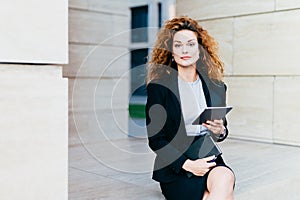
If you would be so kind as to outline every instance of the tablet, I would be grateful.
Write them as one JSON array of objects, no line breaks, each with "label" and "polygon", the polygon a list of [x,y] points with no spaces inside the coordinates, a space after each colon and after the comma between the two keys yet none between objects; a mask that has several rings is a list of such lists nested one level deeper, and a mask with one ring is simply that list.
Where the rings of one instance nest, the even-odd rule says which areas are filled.
[{"label": "tablet", "polygon": [[232,110],[232,106],[228,106],[224,107],[209,107],[205,108],[205,109],[196,119],[192,124],[194,125],[198,125],[204,123],[208,120],[212,120],[211,121],[218,119],[223,119],[225,117],[228,112]]}]

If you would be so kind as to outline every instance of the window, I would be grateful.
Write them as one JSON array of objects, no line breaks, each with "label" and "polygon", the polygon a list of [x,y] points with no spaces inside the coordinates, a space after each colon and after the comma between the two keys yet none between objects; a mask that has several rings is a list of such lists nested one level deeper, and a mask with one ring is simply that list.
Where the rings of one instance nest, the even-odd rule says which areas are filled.
[{"label": "window", "polygon": [[147,48],[143,49],[131,50],[131,69],[132,67],[131,74],[131,94],[133,95],[144,96],[146,95],[145,80],[146,72],[145,65],[147,61],[148,51],[148,49]]},{"label": "window", "polygon": [[158,27],[161,28],[162,26],[162,7],[161,3],[158,3]]},{"label": "window", "polygon": [[131,28],[132,30],[131,35],[131,39],[132,43],[141,42],[148,42],[148,6],[143,6],[139,7],[131,8]]}]

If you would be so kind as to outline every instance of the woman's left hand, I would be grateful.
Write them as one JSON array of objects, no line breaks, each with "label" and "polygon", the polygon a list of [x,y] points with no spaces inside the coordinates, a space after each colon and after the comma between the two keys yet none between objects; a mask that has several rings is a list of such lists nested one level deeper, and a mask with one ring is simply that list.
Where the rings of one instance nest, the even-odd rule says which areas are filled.
[{"label": "woman's left hand", "polygon": [[223,120],[221,119],[219,120],[215,120],[211,121],[209,120],[202,124],[204,126],[215,134],[219,135],[223,133],[224,133],[225,128],[223,124]]}]

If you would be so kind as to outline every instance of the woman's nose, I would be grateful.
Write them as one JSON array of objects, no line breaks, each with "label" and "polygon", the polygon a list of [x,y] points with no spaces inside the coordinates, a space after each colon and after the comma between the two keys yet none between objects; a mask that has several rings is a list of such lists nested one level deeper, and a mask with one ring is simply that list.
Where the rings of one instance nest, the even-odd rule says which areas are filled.
[{"label": "woman's nose", "polygon": [[182,53],[186,54],[188,52],[187,49],[186,45],[183,45],[182,49]]}]

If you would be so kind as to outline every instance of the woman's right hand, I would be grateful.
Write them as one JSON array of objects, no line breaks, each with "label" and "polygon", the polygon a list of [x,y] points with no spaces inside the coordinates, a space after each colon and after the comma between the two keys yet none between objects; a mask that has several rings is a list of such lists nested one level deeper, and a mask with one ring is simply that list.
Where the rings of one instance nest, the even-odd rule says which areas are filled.
[{"label": "woman's right hand", "polygon": [[206,174],[210,169],[216,165],[216,163],[214,162],[208,162],[216,158],[215,156],[209,156],[211,157],[206,157],[201,159],[193,160],[187,159],[183,165],[182,167],[183,169],[192,173],[197,176],[202,176]]}]

